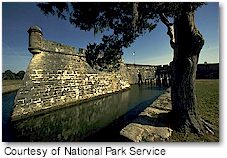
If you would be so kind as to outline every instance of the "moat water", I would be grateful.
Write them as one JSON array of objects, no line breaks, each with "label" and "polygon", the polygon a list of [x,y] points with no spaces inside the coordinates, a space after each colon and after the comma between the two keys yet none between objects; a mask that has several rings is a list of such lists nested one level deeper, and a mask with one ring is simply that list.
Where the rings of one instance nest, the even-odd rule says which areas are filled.
[{"label": "moat water", "polygon": [[126,141],[119,134],[121,129],[128,124],[131,120],[135,119],[137,115],[153,102],[156,98],[164,92],[165,88],[152,87],[149,85],[132,85],[130,89],[126,91],[124,91],[101,98],[70,107],[64,108],[38,116],[31,117],[26,119],[15,122],[12,126],[9,119],[13,109],[13,104],[16,93],[7,94],[2,96],[3,128],[3,141],[68,141],[84,141],[89,142],[98,141],[107,142]]},{"label": "moat water", "polygon": [[10,93],[2,95],[2,141],[13,141],[13,137],[12,130],[10,127],[10,116],[12,112],[13,109],[14,99],[16,95],[16,92],[11,92],[13,93]]}]

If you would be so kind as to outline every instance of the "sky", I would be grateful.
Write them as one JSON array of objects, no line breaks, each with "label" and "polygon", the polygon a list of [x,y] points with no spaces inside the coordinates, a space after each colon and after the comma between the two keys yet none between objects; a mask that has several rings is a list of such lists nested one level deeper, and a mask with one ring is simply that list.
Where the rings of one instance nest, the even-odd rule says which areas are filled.
[{"label": "sky", "polygon": [[[54,16],[45,16],[36,5],[36,3],[25,3],[19,2],[15,3],[11,2],[2,3],[2,71],[10,70],[16,72],[23,70],[25,71],[33,55],[28,50],[28,35],[27,31],[31,26],[36,25],[40,26],[42,29],[44,38],[50,40],[73,46],[79,48],[86,48],[88,43],[99,42],[101,41],[102,34],[98,34],[94,36],[94,32],[86,32],[74,27],[67,21],[61,20]],[[168,64],[172,61],[173,55],[173,51],[169,44],[169,38],[166,33],[167,31],[166,27],[160,22],[154,30],[140,37],[128,48],[124,50],[123,60],[127,63],[134,63],[133,51],[135,54],[135,63],[138,64],[161,65]],[[209,63],[219,63],[219,3],[209,3],[198,9],[195,17],[196,25],[202,34],[205,40],[205,44],[200,54],[199,63],[204,63],[205,61]]]}]

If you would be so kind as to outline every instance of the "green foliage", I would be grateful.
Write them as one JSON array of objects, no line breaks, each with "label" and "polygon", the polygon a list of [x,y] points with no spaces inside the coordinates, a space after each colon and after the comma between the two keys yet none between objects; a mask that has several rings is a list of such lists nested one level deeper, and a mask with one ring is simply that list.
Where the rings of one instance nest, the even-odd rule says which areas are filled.
[{"label": "green foliage", "polygon": [[16,75],[22,80],[25,74],[25,71],[19,71]]},{"label": "green foliage", "polygon": [[[112,38],[107,36],[106,36],[102,38],[104,38],[103,43],[99,44],[100,45],[93,43],[95,44],[90,44],[87,46],[86,57],[87,60],[90,65],[94,68],[100,70],[106,70],[110,71],[119,67],[120,63],[121,55],[123,54],[122,49],[118,43],[117,42],[113,42],[110,40],[105,40],[105,37],[108,38]],[[109,53],[110,52],[112,53]],[[110,59],[112,60],[109,60]]]},{"label": "green foliage", "polygon": [[5,80],[22,80],[24,76],[25,72],[23,71],[19,71],[17,74],[9,70],[7,70],[3,73],[2,74],[2,79]]},{"label": "green foliage", "polygon": [[62,3],[40,3],[39,2],[38,7],[40,7],[45,15],[51,14],[53,15],[57,15],[58,17],[66,20],[66,12],[67,14],[69,10],[68,5],[69,4],[62,2],[64,3],[60,2]]},{"label": "green foliage", "polygon": [[48,14],[55,15],[62,19],[68,20],[74,26],[86,31],[94,31],[94,34],[99,33],[103,33],[106,31],[113,33],[110,35],[104,35],[100,44],[95,43],[87,45],[87,60],[91,65],[93,67],[97,66],[105,69],[109,67],[113,68],[114,67],[109,65],[119,65],[119,60],[123,53],[121,48],[127,48],[134,42],[136,38],[144,34],[144,33],[152,31],[156,26],[159,20],[159,14],[162,13],[169,17],[176,17],[184,9],[188,10],[188,11],[196,9],[204,3],[172,3],[174,2],[166,3],[161,2],[151,3],[137,3],[136,8],[133,2],[94,2],[92,3],[39,3],[38,6],[43,12],[44,14]]}]

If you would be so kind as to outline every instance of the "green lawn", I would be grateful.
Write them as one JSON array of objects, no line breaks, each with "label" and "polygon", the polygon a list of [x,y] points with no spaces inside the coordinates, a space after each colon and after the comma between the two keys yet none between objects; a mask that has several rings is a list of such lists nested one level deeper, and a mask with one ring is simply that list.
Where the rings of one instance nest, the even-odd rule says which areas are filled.
[{"label": "green lawn", "polygon": [[22,82],[24,81],[20,80],[2,80],[2,92],[3,94],[8,93],[15,91],[16,91],[22,86]]},{"label": "green lawn", "polygon": [[203,119],[210,123],[214,126],[214,130],[215,134],[216,135],[206,134],[202,136],[192,133],[187,134],[174,132],[169,141],[178,141],[183,142],[181,141],[206,142],[215,142],[219,141],[219,80],[196,80],[196,89],[197,101],[199,109],[199,113]]},{"label": "green lawn", "polygon": [[4,86],[15,85],[22,84],[22,80],[2,80],[2,85]]}]

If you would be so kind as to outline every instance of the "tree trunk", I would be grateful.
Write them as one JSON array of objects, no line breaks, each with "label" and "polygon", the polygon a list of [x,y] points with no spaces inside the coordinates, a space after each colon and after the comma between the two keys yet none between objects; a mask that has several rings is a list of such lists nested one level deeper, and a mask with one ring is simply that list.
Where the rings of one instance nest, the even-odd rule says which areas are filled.
[{"label": "tree trunk", "polygon": [[197,67],[198,60],[200,52],[204,44],[204,40],[202,36],[195,26],[194,15],[194,11],[190,5],[186,3],[183,8],[180,14],[175,17],[174,22],[174,33],[175,37],[174,56],[173,62],[172,87],[171,97],[172,99],[172,107],[173,127],[177,130],[183,132],[187,132],[194,131],[203,134],[204,130],[204,127],[198,112],[196,97],[195,90],[195,83]]}]

